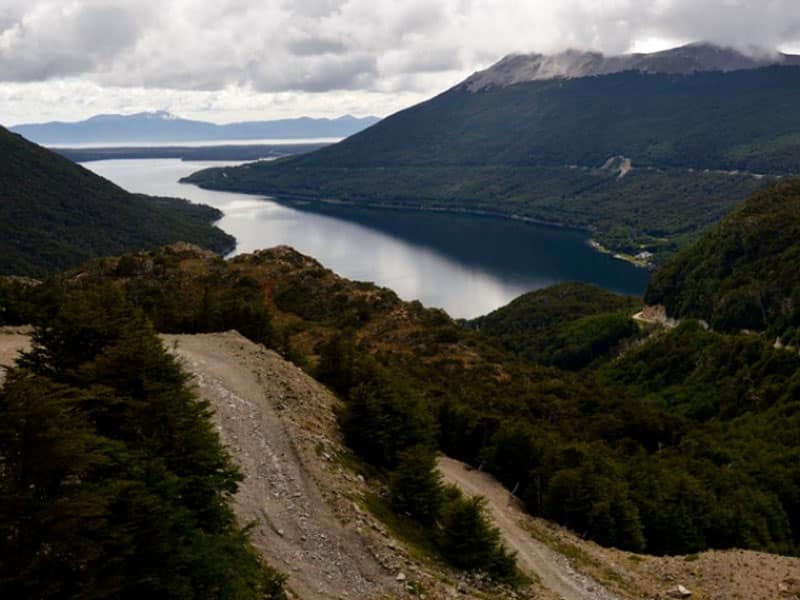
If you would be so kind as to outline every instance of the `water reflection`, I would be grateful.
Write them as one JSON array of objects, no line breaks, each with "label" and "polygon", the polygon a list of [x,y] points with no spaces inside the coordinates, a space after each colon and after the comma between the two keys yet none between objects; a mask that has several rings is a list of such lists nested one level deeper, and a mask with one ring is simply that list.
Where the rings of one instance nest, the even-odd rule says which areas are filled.
[{"label": "water reflection", "polygon": [[225,215],[218,225],[237,238],[237,254],[286,243],[312,256],[341,275],[390,287],[405,299],[420,299],[425,305],[442,307],[454,317],[472,317],[489,312],[524,292],[567,280],[587,281],[618,292],[640,294],[646,284],[649,273],[591,250],[586,244],[585,233],[499,219],[454,215],[331,207],[291,207],[257,197],[205,190],[177,182],[180,178],[196,170],[225,163],[202,163],[162,159],[99,161],[84,165],[130,191],[165,196],[178,196],[219,208]]}]

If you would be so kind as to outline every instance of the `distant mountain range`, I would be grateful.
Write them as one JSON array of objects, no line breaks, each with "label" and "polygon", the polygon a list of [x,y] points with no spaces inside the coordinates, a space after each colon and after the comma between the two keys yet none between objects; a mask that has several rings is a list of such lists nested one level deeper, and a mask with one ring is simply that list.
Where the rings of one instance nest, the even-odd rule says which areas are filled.
[{"label": "distant mountain range", "polygon": [[703,43],[663,52],[610,57],[594,53],[570,52],[553,56],[510,56],[430,100],[390,116],[369,129],[318,151],[244,169],[213,169],[195,174],[187,180],[210,188],[274,195],[279,198],[334,199],[363,205],[485,213],[585,228],[603,245],[619,254],[654,253],[657,263],[721,219],[747,195],[778,177],[800,172],[800,57],[780,54],[753,56]]},{"label": "distant mountain range", "polygon": [[37,143],[51,145],[96,143],[111,144],[141,143],[186,142],[229,140],[334,138],[344,138],[377,123],[380,119],[372,116],[360,118],[347,115],[333,119],[319,119],[307,117],[267,121],[240,122],[221,125],[202,121],[183,119],[165,111],[158,111],[124,115],[99,115],[80,122],[55,122],[16,125],[9,129]]}]

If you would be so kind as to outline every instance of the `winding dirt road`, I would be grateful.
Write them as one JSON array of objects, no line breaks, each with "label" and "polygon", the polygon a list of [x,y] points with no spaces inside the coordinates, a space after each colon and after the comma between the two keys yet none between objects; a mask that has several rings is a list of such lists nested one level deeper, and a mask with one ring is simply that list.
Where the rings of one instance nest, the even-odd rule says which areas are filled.
[{"label": "winding dirt road", "polygon": [[576,571],[566,558],[535,539],[520,523],[525,516],[517,500],[500,484],[488,474],[478,471],[459,461],[446,457],[439,457],[438,467],[446,482],[456,486],[467,496],[482,496],[487,500],[486,507],[496,527],[500,530],[504,542],[509,549],[517,552],[518,565],[523,572],[538,579],[543,587],[550,590],[564,600],[618,600],[620,599],[588,576]]}]

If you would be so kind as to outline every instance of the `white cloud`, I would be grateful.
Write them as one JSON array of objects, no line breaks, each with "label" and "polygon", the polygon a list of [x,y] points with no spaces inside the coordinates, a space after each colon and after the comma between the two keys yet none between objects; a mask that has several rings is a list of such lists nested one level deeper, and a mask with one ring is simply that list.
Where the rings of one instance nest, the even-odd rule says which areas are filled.
[{"label": "white cloud", "polygon": [[204,111],[218,121],[261,112],[262,118],[292,114],[328,114],[348,106],[353,112],[387,114],[402,102],[416,101],[452,85],[470,73],[513,51],[556,51],[571,47],[618,53],[632,49],[655,50],[671,42],[706,40],[747,48],[752,46],[800,48],[800,2],[793,0],[467,0],[156,0],[2,0],[0,19],[0,120],[15,122],[57,113],[73,119],[95,112],[170,106],[182,115]]}]

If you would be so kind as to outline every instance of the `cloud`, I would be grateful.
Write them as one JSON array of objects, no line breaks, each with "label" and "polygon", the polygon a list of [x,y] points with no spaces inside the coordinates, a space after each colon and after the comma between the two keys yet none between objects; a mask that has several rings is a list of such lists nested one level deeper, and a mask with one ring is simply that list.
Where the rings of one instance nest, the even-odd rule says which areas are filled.
[{"label": "cloud", "polygon": [[[786,47],[800,49],[800,2],[794,0],[502,0],[214,0],[2,0],[0,8],[0,88],[14,82],[16,94],[41,93],[40,82],[78,87],[92,84],[97,90],[146,89],[187,97],[189,91],[206,100],[215,93],[230,99],[234,93],[251,100],[257,96],[271,106],[268,96],[280,94],[303,98],[325,92],[329,97],[351,98],[356,90],[366,99],[384,98],[375,107],[394,105],[393,96],[420,98],[436,93],[511,52],[556,52],[569,47],[619,53],[635,48],[651,49],[667,42],[710,41],[746,49]],[[88,99],[73,99],[70,104],[77,108],[103,95],[99,91]],[[376,111],[369,105],[360,113]]]},{"label": "cloud", "polygon": [[210,3],[204,0],[5,0],[0,17],[0,79],[7,81],[37,81],[77,75],[105,85],[211,90],[238,84],[269,92],[290,90],[316,92],[365,86],[377,90],[383,82],[418,71],[446,73],[481,67],[511,51],[554,51],[570,47],[595,49],[612,53],[625,51],[643,37],[688,40],[705,40],[737,45],[773,47],[800,37],[800,8],[795,0],[595,0],[530,0],[525,3],[508,0],[223,0]]},{"label": "cloud", "polygon": [[614,0],[605,2],[584,0],[565,0],[560,6],[558,19],[561,24],[562,33],[576,46],[588,45],[597,49],[613,53],[625,52],[637,39],[654,38],[688,41],[706,41],[736,47],[743,50],[774,49],[784,44],[797,41],[800,22],[800,6],[795,0],[652,0],[648,1]]},{"label": "cloud", "polygon": [[0,78],[7,80],[41,80],[68,75],[102,72],[113,67],[115,59],[123,52],[131,48],[144,31],[148,13],[133,5],[116,5],[99,2],[35,2],[7,7],[0,21]]}]

